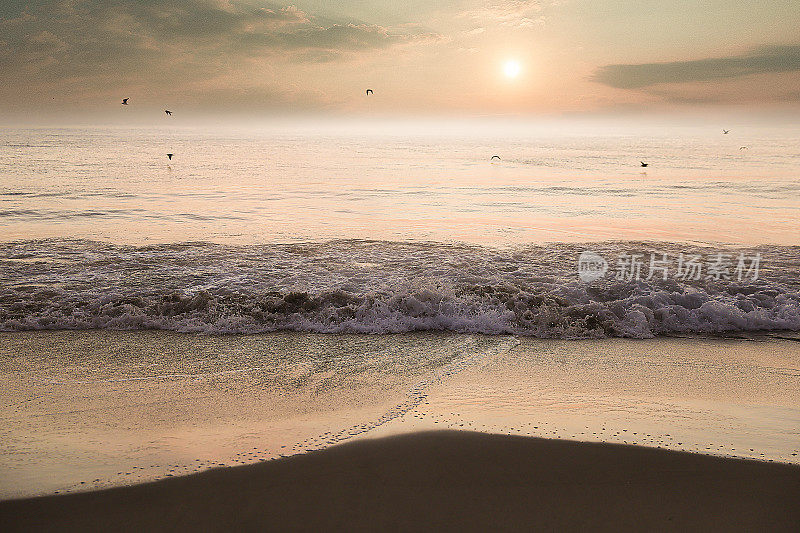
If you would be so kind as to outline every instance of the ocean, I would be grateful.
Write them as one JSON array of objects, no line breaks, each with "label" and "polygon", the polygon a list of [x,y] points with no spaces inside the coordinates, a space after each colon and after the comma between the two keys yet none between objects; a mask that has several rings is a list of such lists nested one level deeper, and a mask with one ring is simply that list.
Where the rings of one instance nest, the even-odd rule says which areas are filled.
[{"label": "ocean", "polygon": [[[494,134],[421,131],[378,134],[368,129],[307,131],[180,129],[6,129],[0,149],[0,262],[0,330],[101,328],[152,329],[209,333],[253,333],[279,330],[372,333],[430,330],[572,338],[800,329],[800,127],[735,130],[728,135],[707,127],[626,130],[594,126],[576,134],[567,128],[532,128],[510,139]],[[581,252],[597,253],[610,265],[604,277],[588,284],[577,275]],[[694,256],[700,272],[678,268]],[[625,266],[633,255],[636,269]]]},{"label": "ocean", "polygon": [[703,244],[800,245],[800,176],[800,126],[742,126],[726,135],[715,126],[625,125],[518,124],[504,128],[492,123],[468,122],[459,127],[423,123],[417,126],[384,124],[293,126],[238,129],[232,127],[3,129],[0,146],[0,237],[3,241],[76,238],[119,244],[157,244],[183,242],[262,244],[361,239],[401,242],[452,242],[500,246],[549,242],[650,241]]},{"label": "ocean", "polygon": [[530,123],[399,124],[191,126],[176,121],[173,127],[4,128],[0,140],[0,378],[9,398],[3,409],[0,497],[110,486],[299,453],[367,435],[441,427],[636,444],[797,463],[800,425],[800,126],[736,125],[728,135],[710,125]]}]

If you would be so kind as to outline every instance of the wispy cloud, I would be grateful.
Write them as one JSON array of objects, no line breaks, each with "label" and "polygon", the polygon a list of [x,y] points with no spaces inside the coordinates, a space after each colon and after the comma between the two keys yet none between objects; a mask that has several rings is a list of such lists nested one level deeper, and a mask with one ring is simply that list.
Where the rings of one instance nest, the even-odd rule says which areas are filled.
[{"label": "wispy cloud", "polygon": [[628,89],[640,89],[662,84],[674,84],[709,81],[736,78],[755,74],[780,73],[800,71],[800,45],[764,47],[746,54],[723,57],[694,60],[659,63],[631,64],[620,64],[603,66],[596,71],[592,80],[615,88]]},{"label": "wispy cloud", "polygon": [[457,16],[470,20],[479,25],[498,25],[503,27],[520,28],[528,28],[538,26],[544,23],[544,19],[541,14],[543,7],[539,0],[502,0],[484,4],[480,6],[463,11]]},{"label": "wispy cloud", "polygon": [[710,85],[705,83],[674,85],[659,85],[646,89],[648,95],[658,97],[667,103],[683,105],[731,105],[754,104],[785,104],[796,103],[800,101],[800,91],[796,90],[800,77],[796,74],[784,80],[770,80],[758,79],[749,84],[746,80],[731,83]]}]

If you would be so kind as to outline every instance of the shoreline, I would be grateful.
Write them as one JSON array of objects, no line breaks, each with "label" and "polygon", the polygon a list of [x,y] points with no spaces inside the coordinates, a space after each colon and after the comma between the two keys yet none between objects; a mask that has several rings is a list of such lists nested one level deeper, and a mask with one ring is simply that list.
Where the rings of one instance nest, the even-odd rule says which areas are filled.
[{"label": "shoreline", "polygon": [[305,454],[247,466],[217,468],[196,474],[137,485],[90,492],[0,502],[0,519],[7,531],[48,530],[218,530],[227,529],[306,530],[337,527],[353,530],[418,527],[420,523],[435,529],[554,529],[633,530],[692,529],[737,531],[768,527],[771,531],[792,530],[800,521],[800,466],[714,456],[636,446],[449,431],[436,431],[360,440]]}]

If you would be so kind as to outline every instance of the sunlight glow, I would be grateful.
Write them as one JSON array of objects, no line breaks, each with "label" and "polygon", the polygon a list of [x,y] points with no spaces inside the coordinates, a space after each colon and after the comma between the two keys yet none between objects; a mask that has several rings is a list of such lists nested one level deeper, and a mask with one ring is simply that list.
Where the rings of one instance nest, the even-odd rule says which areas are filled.
[{"label": "sunlight glow", "polygon": [[510,78],[516,78],[519,74],[521,70],[521,67],[518,61],[512,60],[508,60],[504,65],[503,69],[506,76]]}]

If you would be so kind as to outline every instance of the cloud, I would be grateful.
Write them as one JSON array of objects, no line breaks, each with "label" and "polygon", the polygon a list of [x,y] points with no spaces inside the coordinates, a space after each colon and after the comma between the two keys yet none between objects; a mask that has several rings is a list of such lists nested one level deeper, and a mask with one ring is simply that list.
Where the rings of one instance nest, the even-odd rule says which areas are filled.
[{"label": "cloud", "polygon": [[[236,71],[240,78],[264,77],[264,69],[255,64],[295,64],[349,60],[390,47],[435,41],[439,36],[419,26],[407,25],[393,27],[316,17],[293,6],[260,2],[256,5],[243,0],[52,0],[27,7],[16,16],[0,18],[0,70],[4,72],[5,87],[0,87],[0,95],[7,99],[15,95],[26,100],[33,90],[43,91],[48,85],[77,90],[100,89],[111,84],[172,85],[202,83],[213,77],[231,78]],[[267,89],[262,96],[269,97],[271,92]]]},{"label": "cloud", "polygon": [[469,19],[480,25],[498,25],[503,27],[520,28],[528,28],[543,25],[544,19],[541,15],[543,7],[539,0],[503,0],[489,3],[459,13],[458,17]]},{"label": "cloud", "polygon": [[365,24],[346,23],[323,26],[312,24],[305,24],[290,31],[270,32],[263,31],[242,33],[236,36],[235,42],[242,48],[250,52],[261,53],[264,48],[278,50],[324,51],[330,53],[343,53],[384,48],[399,44],[436,40],[436,36],[430,33],[409,31],[399,32],[380,26]]},{"label": "cloud", "polygon": [[764,47],[747,54],[726,57],[659,63],[606,65],[598,69],[593,76],[592,80],[614,88],[627,89],[640,89],[662,84],[674,84],[710,81],[737,78],[756,74],[793,72],[800,71],[800,45]]},{"label": "cloud", "polygon": [[728,82],[711,84],[706,82],[670,85],[659,85],[645,89],[646,94],[660,98],[667,103],[683,105],[731,105],[754,104],[790,104],[800,102],[800,93],[797,89],[800,84],[800,71],[793,73],[788,73],[778,79],[774,75],[768,74],[755,75],[751,77],[734,79]]}]

